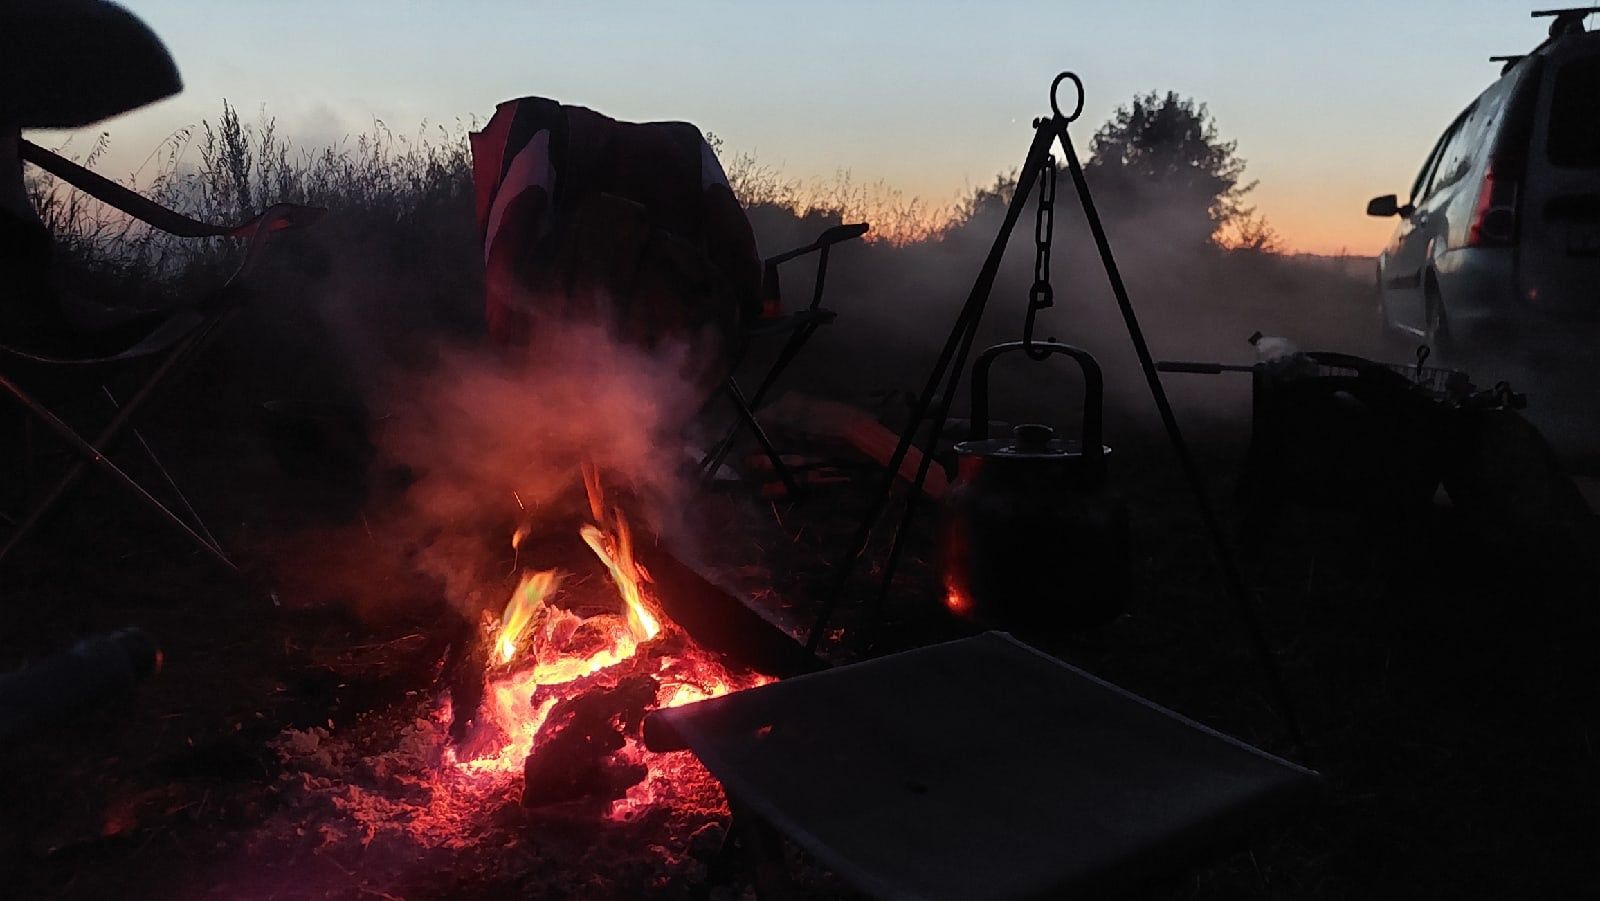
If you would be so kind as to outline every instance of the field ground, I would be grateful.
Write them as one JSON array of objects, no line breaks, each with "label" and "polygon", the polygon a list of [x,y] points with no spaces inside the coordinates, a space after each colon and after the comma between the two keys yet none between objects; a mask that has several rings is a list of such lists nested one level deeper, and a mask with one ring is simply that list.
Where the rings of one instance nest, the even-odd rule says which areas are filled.
[{"label": "field ground", "polygon": [[[482,830],[511,850],[413,853],[317,838],[318,822],[338,822],[338,812],[305,809],[291,787],[308,776],[267,744],[287,729],[330,728],[334,736],[405,722],[431,692],[442,645],[426,605],[376,616],[338,604],[272,606],[258,586],[307,581],[278,538],[309,526],[344,523],[351,556],[381,555],[385,535],[356,528],[350,499],[333,486],[283,477],[245,419],[197,427],[172,417],[151,435],[162,446],[188,447],[175,466],[258,575],[252,588],[223,577],[163,534],[103,484],[91,479],[8,573],[0,665],[8,668],[98,630],[138,624],[163,641],[166,670],[132,694],[5,748],[0,857],[21,897],[53,898],[242,896],[267,898],[422,897],[536,890],[547,897],[691,895],[704,871],[686,857],[674,869],[615,849],[652,840],[637,824],[575,847],[556,837],[572,830],[491,817]],[[1600,865],[1593,854],[1600,794],[1594,737],[1599,684],[1595,598],[1525,569],[1446,502],[1427,507],[1411,522],[1376,525],[1356,514],[1290,508],[1267,529],[1253,529],[1233,490],[1245,435],[1213,424],[1196,438],[1206,472],[1242,547],[1242,557],[1327,789],[1322,805],[1194,873],[1173,875],[1138,898],[1573,897],[1600,892]],[[1289,756],[1283,723],[1270,709],[1242,628],[1221,596],[1198,525],[1163,442],[1131,431],[1118,437],[1117,483],[1134,510],[1138,591],[1128,615],[1093,634],[1032,638],[1062,658],[1239,738]],[[705,499],[714,519],[749,523],[743,555],[802,620],[864,501],[862,477],[793,508],[734,491]],[[941,635],[926,527],[914,539],[881,647]],[[863,607],[844,614],[844,654],[861,651]],[[305,838],[283,837],[285,817],[304,817]],[[852,595],[866,597],[877,559],[870,559]],[[816,892],[840,893],[813,873]]]}]

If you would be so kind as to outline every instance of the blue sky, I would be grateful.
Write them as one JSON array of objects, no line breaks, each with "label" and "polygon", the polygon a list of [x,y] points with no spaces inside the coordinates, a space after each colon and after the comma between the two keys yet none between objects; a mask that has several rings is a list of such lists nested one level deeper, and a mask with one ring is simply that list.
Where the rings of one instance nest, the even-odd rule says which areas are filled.
[{"label": "blue sky", "polygon": [[1361,215],[1369,196],[1403,189],[1439,132],[1497,73],[1489,54],[1524,52],[1542,39],[1547,20],[1531,20],[1524,4],[1475,0],[1295,4],[1283,2],[867,2],[494,2],[126,0],[170,44],[188,86],[183,95],[108,123],[113,145],[105,171],[126,176],[172,131],[218,113],[225,97],[251,117],[263,104],[285,134],[305,145],[363,131],[378,117],[398,131],[490,113],[499,100],[533,93],[585,105],[624,119],[688,119],[793,178],[827,177],[847,169],[857,183],[880,180],[938,205],[1016,165],[1027,144],[1030,119],[1046,111],[1047,83],[1062,68],[1076,69],[1089,89],[1079,142],[1136,92],[1171,89],[1205,102],[1260,184],[1253,199],[1294,249],[1372,253],[1393,224]]}]

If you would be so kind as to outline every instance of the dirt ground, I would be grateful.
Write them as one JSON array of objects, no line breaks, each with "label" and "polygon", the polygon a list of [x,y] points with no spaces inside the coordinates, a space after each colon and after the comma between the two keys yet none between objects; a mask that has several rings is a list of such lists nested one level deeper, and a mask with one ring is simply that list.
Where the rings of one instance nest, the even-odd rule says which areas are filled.
[{"label": "dirt ground", "polygon": [[[460,841],[417,838],[422,829],[367,832],[356,803],[385,804],[391,826],[428,804],[413,776],[436,758],[438,673],[445,642],[438,609],[421,602],[375,614],[337,601],[337,584],[313,603],[281,589],[307,580],[283,539],[314,526],[352,535],[352,555],[382,554],[383,533],[360,527],[359,498],[347,485],[291,478],[278,470],[249,417],[214,419],[203,430],[176,414],[151,430],[160,446],[185,448],[173,465],[250,575],[233,579],[190,552],[100,480],[89,479],[21,556],[0,570],[0,671],[93,633],[136,624],[162,642],[165,669],[137,689],[0,747],[0,893],[23,898],[750,897],[748,873],[708,885],[706,862],[726,820],[713,788],[670,812],[618,824],[581,811],[531,818],[507,798],[485,799],[444,827]],[[1246,432],[1210,423],[1197,438],[1202,462],[1236,543],[1326,791],[1320,804],[1193,871],[1167,875],[1133,898],[1578,897],[1600,894],[1600,768],[1595,746],[1599,662],[1594,594],[1517,552],[1442,497],[1403,522],[1287,504],[1273,515],[1243,506],[1235,489]],[[1245,741],[1292,758],[1280,710],[1273,711],[1241,624],[1220,592],[1203,533],[1162,439],[1124,430],[1113,476],[1133,511],[1136,597],[1127,615],[1094,633],[1027,637],[1063,659]],[[717,563],[797,624],[807,621],[875,481],[867,467],[798,505],[762,499],[747,485],[709,494],[699,515],[733,524]],[[837,623],[840,660],[956,634],[939,613],[928,516],[921,519],[882,629],[867,628],[881,550],[869,553]],[[803,860],[792,861],[808,895],[849,896]]]}]

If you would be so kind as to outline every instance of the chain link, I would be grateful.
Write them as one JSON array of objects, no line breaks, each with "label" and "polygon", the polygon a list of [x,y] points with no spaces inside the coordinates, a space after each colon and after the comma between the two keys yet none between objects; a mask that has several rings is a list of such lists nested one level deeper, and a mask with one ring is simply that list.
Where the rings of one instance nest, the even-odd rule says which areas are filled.
[{"label": "chain link", "polygon": [[1048,351],[1036,349],[1033,344],[1033,334],[1038,311],[1053,306],[1053,288],[1050,281],[1050,256],[1053,237],[1053,210],[1056,193],[1056,163],[1053,155],[1048,155],[1041,172],[1035,231],[1036,249],[1034,281],[1029,291],[1029,303],[1024,324],[1023,337],[1026,353],[1036,360],[1048,357]]}]

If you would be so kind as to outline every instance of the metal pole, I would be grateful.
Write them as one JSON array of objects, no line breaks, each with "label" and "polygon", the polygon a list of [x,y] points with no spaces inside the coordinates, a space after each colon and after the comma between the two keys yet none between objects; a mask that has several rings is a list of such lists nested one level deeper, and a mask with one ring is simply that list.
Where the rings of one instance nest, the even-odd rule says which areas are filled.
[{"label": "metal pole", "polygon": [[725,380],[725,389],[733,402],[739,417],[756,438],[760,446],[773,465],[791,499],[799,498],[802,492],[791,471],[757,419],[736,381],[731,376]]},{"label": "metal pole", "polygon": [[[139,429],[133,428],[131,433],[149,461],[156,469],[179,504],[188,515],[189,520],[197,531],[205,538],[209,544],[221,550],[221,544],[210,531]],[[108,386],[101,385],[102,392],[114,410],[120,410],[120,406]]]},{"label": "metal pole", "polygon": [[[808,636],[806,648],[814,654],[854,568],[870,542],[871,536],[889,501],[902,464],[955,360],[951,388],[940,401],[933,434],[936,438],[947,416],[952,394],[992,289],[1011,233],[1028,201],[1035,180],[1043,167],[1056,132],[1040,122],[1026,157],[1013,196],[999,231],[956,322],[920,394],[910,420],[886,466],[884,478],[860,524],[847,554],[842,558],[829,591]],[[924,483],[932,457],[931,451],[924,454],[911,490],[913,499]]]},{"label": "metal pole", "polygon": [[1283,718],[1301,760],[1309,764],[1306,743],[1289,697],[1282,673],[1274,658],[1262,625],[1232,551],[1224,537],[1222,526],[1205,486],[1204,479],[1184,439],[1130,299],[1068,131],[1068,120],[1058,115],[1050,121],[1050,130],[1059,138],[1088,223],[1107,276],[1164,427],[1188,483],[1222,577],[1224,589],[1246,626],[1253,648],[1261,664],[1275,705]]},{"label": "metal pole", "polygon": [[[5,389],[26,406],[55,433],[85,459],[85,463],[100,470],[131,492],[228,570],[237,572],[237,567],[218,549],[212,546],[186,523],[80,436],[69,426],[0,374],[0,389]],[[0,553],[9,552],[21,538],[14,536]],[[25,526],[36,522],[39,517],[30,517]]]},{"label": "metal pole", "polygon": [[[202,325],[182,339],[146,380],[130,401],[120,407],[106,426],[96,436],[92,445],[96,454],[109,450],[133,416],[155,389],[215,324],[215,319],[211,324]],[[32,531],[72,485],[82,476],[89,464],[87,460],[80,460],[71,465],[33,506],[0,550],[0,561],[4,560]],[[20,402],[49,424],[43,415],[49,412],[12,383],[0,379],[0,386],[6,387]],[[74,439],[83,440],[62,422],[61,427],[68,429]],[[57,424],[61,421],[50,414]]]}]

